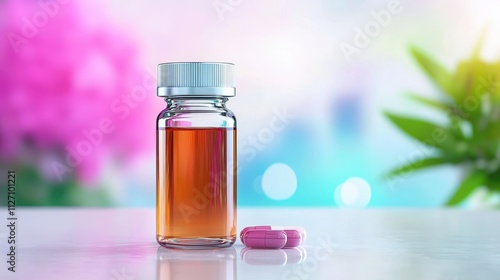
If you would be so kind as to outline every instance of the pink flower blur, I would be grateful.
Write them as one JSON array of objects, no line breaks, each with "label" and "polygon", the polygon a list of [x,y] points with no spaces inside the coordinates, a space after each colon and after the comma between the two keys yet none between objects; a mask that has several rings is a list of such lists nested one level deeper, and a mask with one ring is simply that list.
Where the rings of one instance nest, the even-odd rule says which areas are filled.
[{"label": "pink flower blur", "polygon": [[[10,161],[23,156],[23,144],[28,138],[34,149],[70,167],[80,180],[91,182],[97,178],[104,162],[110,159],[125,161],[152,148],[154,129],[154,119],[151,115],[150,105],[155,95],[153,74],[141,65],[139,48],[132,37],[125,31],[107,21],[100,11],[86,1],[34,1],[13,0],[0,2],[0,33],[2,38],[0,46],[0,159]],[[99,130],[102,122],[107,122],[113,131],[102,132],[102,140],[96,137],[91,151],[81,157],[81,161],[73,166],[69,166],[66,159],[69,150],[77,151],[83,140],[90,142],[82,132]],[[41,2],[51,2],[52,6],[41,6]],[[134,91],[135,99],[130,97]],[[34,158],[33,162],[41,162]]]}]

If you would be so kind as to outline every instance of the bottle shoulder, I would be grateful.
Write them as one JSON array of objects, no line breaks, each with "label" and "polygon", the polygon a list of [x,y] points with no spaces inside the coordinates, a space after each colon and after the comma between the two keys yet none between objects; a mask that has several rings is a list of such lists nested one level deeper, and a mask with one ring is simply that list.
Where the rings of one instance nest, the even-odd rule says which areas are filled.
[{"label": "bottle shoulder", "polygon": [[208,109],[198,110],[195,109],[191,110],[182,110],[166,108],[159,113],[157,119],[157,127],[179,127],[188,126],[195,127],[225,127],[236,128],[236,116],[232,111],[226,108],[221,108],[206,110]]}]

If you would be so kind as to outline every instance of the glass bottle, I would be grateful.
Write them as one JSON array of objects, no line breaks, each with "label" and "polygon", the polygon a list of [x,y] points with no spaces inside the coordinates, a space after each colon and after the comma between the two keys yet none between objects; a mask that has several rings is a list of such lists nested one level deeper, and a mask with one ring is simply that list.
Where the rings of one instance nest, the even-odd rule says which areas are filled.
[{"label": "glass bottle", "polygon": [[236,120],[234,114],[225,105],[228,98],[235,96],[234,77],[234,65],[229,63],[189,62],[185,63],[166,63],[158,65],[157,95],[166,99],[167,107],[157,117],[157,199],[156,213],[157,225],[157,242],[164,247],[194,249],[232,246],[236,239]]},{"label": "glass bottle", "polygon": [[222,249],[202,250],[174,250],[159,247],[157,251],[157,280],[191,280],[195,279],[212,280],[237,280],[237,268],[236,263],[237,255],[234,247]]}]

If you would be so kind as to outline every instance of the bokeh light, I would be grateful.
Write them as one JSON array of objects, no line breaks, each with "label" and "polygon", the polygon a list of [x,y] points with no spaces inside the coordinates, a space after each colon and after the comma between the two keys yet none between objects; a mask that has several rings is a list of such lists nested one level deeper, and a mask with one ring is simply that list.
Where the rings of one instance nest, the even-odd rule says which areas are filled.
[{"label": "bokeh light", "polygon": [[262,188],[266,196],[274,200],[284,200],[290,198],[295,193],[297,186],[297,179],[295,173],[288,165],[281,163],[275,163],[267,168],[262,178]]},{"label": "bokeh light", "polygon": [[347,180],[336,188],[334,196],[337,205],[345,207],[356,208],[362,208],[366,207],[370,203],[371,197],[371,188],[368,182],[362,178],[356,177],[352,177]]}]

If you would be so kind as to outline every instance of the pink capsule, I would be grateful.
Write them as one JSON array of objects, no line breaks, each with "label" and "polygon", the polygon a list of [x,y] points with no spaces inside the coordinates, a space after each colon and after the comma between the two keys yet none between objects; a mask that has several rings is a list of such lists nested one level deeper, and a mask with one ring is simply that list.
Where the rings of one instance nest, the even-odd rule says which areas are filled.
[{"label": "pink capsule", "polygon": [[302,237],[298,230],[291,230],[287,229],[283,231],[286,233],[287,237],[287,241],[284,247],[295,247],[299,246],[302,242]]},{"label": "pink capsule", "polygon": [[285,232],[281,230],[268,230],[254,229],[250,229],[245,232],[243,236],[242,241],[246,246],[254,248],[278,249],[282,248],[286,245],[287,241],[287,236]]},{"label": "pink capsule", "polygon": [[250,226],[243,229],[240,234],[240,238],[244,245],[243,237],[246,231],[253,229],[258,229],[277,230],[295,230],[299,232],[301,236],[301,240],[300,243],[304,242],[306,240],[307,236],[306,232],[304,228],[300,226]]},{"label": "pink capsule", "polygon": [[244,244],[246,245],[243,237],[248,230],[259,229],[266,229],[270,230],[272,229],[271,226],[248,226],[250,227],[245,227],[240,233],[240,238],[243,243]]}]

